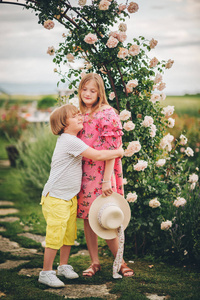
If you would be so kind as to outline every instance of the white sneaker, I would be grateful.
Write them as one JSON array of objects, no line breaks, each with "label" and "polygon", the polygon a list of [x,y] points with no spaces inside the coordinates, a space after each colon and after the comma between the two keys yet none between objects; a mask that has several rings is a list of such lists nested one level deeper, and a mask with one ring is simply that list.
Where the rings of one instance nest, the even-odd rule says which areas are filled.
[{"label": "white sneaker", "polygon": [[70,279],[74,279],[79,277],[79,275],[74,271],[72,266],[70,265],[61,265],[63,266],[58,266],[57,271],[58,269],[57,275],[65,276],[66,278]]},{"label": "white sneaker", "polygon": [[52,271],[42,271],[40,272],[38,281],[41,283],[42,283],[51,287],[64,287],[65,285],[56,275],[56,271],[50,270]]}]

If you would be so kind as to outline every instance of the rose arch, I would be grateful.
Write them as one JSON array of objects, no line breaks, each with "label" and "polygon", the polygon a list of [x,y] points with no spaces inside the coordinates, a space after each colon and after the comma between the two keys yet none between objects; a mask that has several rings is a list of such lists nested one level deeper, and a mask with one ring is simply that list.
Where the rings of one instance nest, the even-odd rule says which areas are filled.
[{"label": "rose arch", "polygon": [[[176,141],[171,134],[167,132],[168,128],[172,128],[175,122],[172,116],[174,112],[174,106],[161,107],[161,103],[166,97],[163,91],[166,85],[163,81],[163,73],[173,65],[173,59],[159,61],[156,57],[151,58],[148,56],[159,43],[154,39],[148,40],[141,36],[137,37],[128,37],[131,42],[127,42],[127,28],[126,19],[131,17],[140,10],[137,3],[127,1],[122,5],[113,0],[88,0],[64,1],[60,0],[52,1],[41,0],[43,1],[30,1],[16,2],[0,1],[0,4],[8,4],[19,5],[28,9],[34,10],[40,24],[44,25],[44,30],[53,30],[56,21],[62,24],[65,31],[63,35],[63,41],[59,43],[59,48],[49,47],[47,51],[55,64],[55,72],[60,74],[62,82],[68,82],[69,88],[73,90],[70,98],[76,97],[78,84],[84,73],[95,72],[101,75],[105,83],[106,91],[110,105],[118,110],[124,128],[123,144],[125,151],[123,163],[125,198],[129,201],[132,213],[130,224],[126,232],[126,247],[127,253],[145,254],[149,251],[154,251],[156,243],[161,255],[166,249],[166,237],[172,234],[174,213],[180,208],[184,206],[188,201],[182,196],[186,189],[190,191],[198,179],[184,167],[189,156],[193,156],[193,150],[187,146],[187,138],[183,135]],[[186,151],[181,154],[178,150],[181,145],[186,145]],[[113,31],[113,26],[119,28]]]}]

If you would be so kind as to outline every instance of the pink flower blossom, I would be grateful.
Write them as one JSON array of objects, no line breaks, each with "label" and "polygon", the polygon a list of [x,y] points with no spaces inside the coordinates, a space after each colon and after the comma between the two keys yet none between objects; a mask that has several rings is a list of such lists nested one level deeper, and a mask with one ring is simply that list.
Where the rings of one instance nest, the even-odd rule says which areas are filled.
[{"label": "pink flower blossom", "polygon": [[184,206],[186,204],[186,200],[185,199],[181,197],[176,197],[178,198],[174,201],[173,205],[176,207]]},{"label": "pink flower blossom", "polygon": [[109,6],[111,3],[109,1],[105,0],[101,0],[99,4],[99,9],[102,10],[108,10]]},{"label": "pink flower blossom", "polygon": [[119,30],[123,32],[127,31],[127,25],[124,23],[120,23],[119,26]]},{"label": "pink flower blossom", "polygon": [[150,126],[150,135],[152,138],[155,137],[157,129],[155,125],[153,124],[151,125]]},{"label": "pink flower blossom", "polygon": [[169,59],[165,65],[166,70],[167,69],[171,68],[174,62],[174,60]]},{"label": "pink flower blossom", "polygon": [[136,192],[132,193],[131,192],[127,194],[127,196],[126,200],[129,202],[135,202],[137,200],[137,196]]},{"label": "pink flower blossom", "polygon": [[85,6],[85,5],[87,1],[88,0],[79,0],[78,3],[80,6]]},{"label": "pink flower blossom", "polygon": [[97,41],[97,37],[96,34],[95,34],[90,33],[86,35],[84,39],[85,42],[89,44],[93,44]]},{"label": "pink flower blossom", "polygon": [[155,198],[149,201],[149,206],[153,208],[156,208],[160,206],[161,205],[159,201],[158,202],[157,198]]},{"label": "pink flower blossom", "polygon": [[130,4],[129,4],[127,9],[129,13],[133,13],[137,12],[139,8],[138,4],[134,2],[130,2]]},{"label": "pink flower blossom", "polygon": [[134,130],[135,128],[135,124],[131,121],[127,121],[129,122],[124,123],[123,128],[127,131]]},{"label": "pink flower blossom", "polygon": [[159,62],[157,58],[155,57],[152,59],[151,59],[149,67],[151,68],[155,67],[158,63]]},{"label": "pink flower blossom", "polygon": [[131,47],[129,49],[129,53],[131,56],[135,56],[139,54],[140,50],[140,46],[138,45],[131,45]]},{"label": "pink flower blossom", "polygon": [[164,117],[168,117],[174,113],[174,106],[166,106],[168,107],[164,107],[162,111],[160,112],[166,116]]},{"label": "pink flower blossom", "polygon": [[118,41],[122,43],[127,39],[127,36],[125,32],[119,32],[117,36]]},{"label": "pink flower blossom", "polygon": [[168,220],[166,221],[161,223],[161,230],[168,230],[171,226],[172,228],[172,222]]},{"label": "pink flower blossom", "polygon": [[120,12],[125,10],[126,9],[126,5],[124,4],[120,4],[118,8]]},{"label": "pink flower blossom", "polygon": [[125,109],[126,110],[121,111],[119,117],[120,115],[120,120],[124,121],[129,119],[131,116],[131,112],[130,112]]},{"label": "pink flower blossom", "polygon": [[157,46],[158,41],[152,38],[150,42],[150,47],[151,49],[155,48],[156,44]]},{"label": "pink flower blossom", "polygon": [[158,167],[161,167],[165,165],[166,161],[166,159],[159,159],[156,163],[157,168]]},{"label": "pink flower blossom", "polygon": [[166,121],[168,121],[168,126],[169,128],[173,128],[175,124],[175,119],[171,118],[170,118]]},{"label": "pink flower blossom", "polygon": [[49,30],[54,28],[55,25],[53,21],[52,20],[49,20],[45,21],[43,25],[44,27],[45,28]]},{"label": "pink flower blossom", "polygon": [[159,82],[161,83],[157,86],[157,90],[162,91],[166,86],[166,84],[162,82]]},{"label": "pink flower blossom", "polygon": [[159,73],[157,73],[155,78],[154,81],[155,85],[156,84],[162,81],[162,75]]},{"label": "pink flower blossom", "polygon": [[126,87],[129,88],[136,88],[134,87],[138,86],[138,81],[134,79],[135,80],[129,80],[127,83]]},{"label": "pink flower blossom", "polygon": [[70,62],[74,62],[74,55],[70,53],[66,55],[67,60]]},{"label": "pink flower blossom", "polygon": [[152,117],[150,116],[145,116],[145,117],[142,123],[140,124],[145,127],[150,127],[153,123],[154,121]]},{"label": "pink flower blossom", "polygon": [[51,56],[55,54],[55,49],[52,45],[51,47],[48,47],[47,52],[47,54],[51,55]]},{"label": "pink flower blossom", "polygon": [[111,36],[110,36],[106,44],[108,48],[115,48],[117,45],[118,44],[118,40],[115,38]]},{"label": "pink flower blossom", "polygon": [[188,140],[187,139],[182,133],[179,138],[180,138],[180,145],[184,145],[182,146],[186,145]]},{"label": "pink flower blossom", "polygon": [[118,39],[118,34],[120,34],[116,31],[113,31],[109,33],[109,36],[111,36],[117,39]]},{"label": "pink flower blossom", "polygon": [[164,100],[166,99],[166,95],[163,93],[160,94],[161,100],[165,101]]},{"label": "pink flower blossom", "polygon": [[134,170],[137,171],[143,171],[147,168],[148,164],[146,161],[142,160],[138,160],[138,162],[135,166],[134,164]]},{"label": "pink flower blossom", "polygon": [[117,57],[123,59],[125,59],[126,56],[128,56],[128,49],[124,48],[121,47],[118,53]]},{"label": "pink flower blossom", "polygon": [[163,149],[167,148],[166,149],[169,153],[172,149],[172,145],[171,144],[174,139],[174,136],[169,134],[169,133],[161,139],[160,143],[160,147]]},{"label": "pink flower blossom", "polygon": [[115,98],[115,93],[113,92],[112,91],[109,95],[109,99],[112,100]]},{"label": "pink flower blossom", "polygon": [[187,147],[185,151],[185,154],[188,156],[194,156],[194,151],[189,147]]},{"label": "pink flower blossom", "polygon": [[198,182],[198,175],[194,173],[189,175],[189,178],[188,182],[190,183],[194,183]]},{"label": "pink flower blossom", "polygon": [[125,156],[128,157],[129,157],[138,152],[141,150],[141,143],[140,145],[139,141],[134,141],[130,142],[127,148],[124,153]]},{"label": "pink flower blossom", "polygon": [[155,93],[156,94],[152,94],[150,100],[154,105],[157,101],[161,100],[160,99],[160,95]]}]

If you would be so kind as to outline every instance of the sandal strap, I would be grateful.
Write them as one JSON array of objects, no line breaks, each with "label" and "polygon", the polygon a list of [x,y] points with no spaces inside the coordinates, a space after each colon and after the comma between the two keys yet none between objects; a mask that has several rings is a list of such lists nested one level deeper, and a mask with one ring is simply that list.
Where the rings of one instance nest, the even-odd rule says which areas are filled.
[{"label": "sandal strap", "polygon": [[83,274],[86,273],[87,274],[91,274],[92,276],[98,271],[101,269],[100,264],[93,264],[89,266],[88,269],[87,268],[84,272],[83,270]]}]

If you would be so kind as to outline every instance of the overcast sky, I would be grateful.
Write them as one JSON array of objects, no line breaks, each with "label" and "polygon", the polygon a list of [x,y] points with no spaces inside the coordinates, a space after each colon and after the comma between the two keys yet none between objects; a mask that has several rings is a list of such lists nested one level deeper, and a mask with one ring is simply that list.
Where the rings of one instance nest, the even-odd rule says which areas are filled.
[{"label": "overcast sky", "polygon": [[[179,94],[200,92],[200,0],[138,0],[139,10],[136,14],[131,14],[131,19],[127,20],[128,29],[127,33],[129,41],[142,35],[148,39],[154,38],[159,41],[157,47],[150,52],[150,57],[156,57],[161,60],[173,59],[175,62],[173,67],[165,72],[164,81],[166,84],[165,94]],[[26,86],[32,83],[43,86],[50,85],[52,90],[56,88],[56,84],[59,78],[53,71],[55,66],[52,61],[52,57],[46,54],[47,48],[51,46],[57,47],[59,42],[63,40],[62,33],[65,32],[64,27],[55,21],[55,27],[51,30],[47,30],[37,23],[37,18],[34,13],[28,10],[23,10],[22,7],[5,4],[0,4],[0,88],[4,89],[9,87],[8,83],[15,83]],[[118,3],[126,2],[122,0]]]}]

